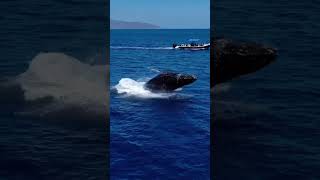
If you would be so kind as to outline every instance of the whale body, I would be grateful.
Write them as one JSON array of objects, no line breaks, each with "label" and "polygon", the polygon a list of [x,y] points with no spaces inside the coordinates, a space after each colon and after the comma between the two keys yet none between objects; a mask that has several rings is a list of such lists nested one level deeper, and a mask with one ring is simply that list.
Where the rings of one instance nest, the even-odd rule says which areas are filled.
[{"label": "whale body", "polygon": [[145,88],[146,88],[152,91],[158,91],[162,92],[173,91],[184,86],[192,83],[197,80],[197,77],[193,75],[185,74],[170,72],[164,72],[166,73],[161,73],[150,80],[145,84]]},{"label": "whale body", "polygon": [[212,87],[218,84],[226,82],[243,75],[247,74],[252,73],[266,66],[271,63],[276,59],[277,55],[277,50],[274,48],[265,46],[261,44],[244,42],[234,42],[236,41],[220,38],[222,39],[213,40],[213,50],[211,56],[213,60],[211,64],[211,87]]}]

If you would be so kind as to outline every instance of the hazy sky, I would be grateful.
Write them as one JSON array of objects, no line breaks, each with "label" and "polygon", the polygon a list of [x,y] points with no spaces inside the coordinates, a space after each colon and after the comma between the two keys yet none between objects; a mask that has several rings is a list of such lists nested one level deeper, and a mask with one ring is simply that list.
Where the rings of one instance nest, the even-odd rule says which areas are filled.
[{"label": "hazy sky", "polygon": [[116,20],[133,21],[145,22],[153,24],[158,25],[162,28],[210,28],[210,0],[110,0],[111,5],[110,9],[111,13],[111,18]]}]

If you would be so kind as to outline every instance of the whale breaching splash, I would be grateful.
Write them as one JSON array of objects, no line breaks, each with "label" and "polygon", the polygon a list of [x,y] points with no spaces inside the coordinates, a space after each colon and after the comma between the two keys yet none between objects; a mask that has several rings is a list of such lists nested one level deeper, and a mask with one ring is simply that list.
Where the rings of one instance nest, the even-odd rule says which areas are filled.
[{"label": "whale breaching splash", "polygon": [[15,115],[38,117],[54,118],[58,117],[62,119],[66,118],[87,119],[100,119],[104,118],[106,113],[109,109],[107,92],[106,91],[109,87],[107,81],[108,69],[108,65],[89,65],[75,58],[62,53],[39,53],[31,61],[27,70],[17,76],[8,78],[8,80],[0,83],[0,103],[14,105],[12,110]]},{"label": "whale breaching splash", "polygon": [[166,73],[161,73],[156,76],[148,81],[136,81],[132,79],[128,78],[122,78],[117,85],[112,88],[115,89],[118,94],[122,94],[125,97],[134,97],[146,99],[159,99],[178,98],[182,98],[182,96],[177,96],[176,92],[182,89],[183,86],[193,83],[197,79],[196,76],[192,75],[178,73],[170,72],[164,72]]}]

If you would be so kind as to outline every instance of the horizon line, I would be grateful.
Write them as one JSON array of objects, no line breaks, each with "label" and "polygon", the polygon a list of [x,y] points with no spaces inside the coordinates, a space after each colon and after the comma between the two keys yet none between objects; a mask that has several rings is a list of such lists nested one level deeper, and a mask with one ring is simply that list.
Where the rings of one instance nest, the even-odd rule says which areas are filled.
[{"label": "horizon line", "polygon": [[110,28],[110,30],[182,30],[187,29],[194,30],[192,29],[197,30],[209,30],[212,28]]}]

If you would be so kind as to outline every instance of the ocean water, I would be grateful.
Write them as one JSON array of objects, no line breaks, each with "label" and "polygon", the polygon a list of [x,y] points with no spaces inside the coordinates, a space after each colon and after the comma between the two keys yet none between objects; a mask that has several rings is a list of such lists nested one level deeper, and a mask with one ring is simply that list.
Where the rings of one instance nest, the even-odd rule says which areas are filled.
[{"label": "ocean water", "polygon": [[238,1],[234,0],[225,0],[216,2],[216,21],[215,26],[217,36],[222,36],[233,39],[267,44],[278,49],[279,56],[274,63],[257,72],[240,78],[216,88],[218,92],[214,94],[213,100],[216,116],[213,125],[213,166],[212,172],[215,179],[244,179],[248,180],[265,179],[320,179],[320,139],[320,114],[319,109],[320,75],[319,70],[320,66],[319,55],[320,44],[319,25],[320,18],[319,11],[320,5],[319,1],[295,1],[282,0],[274,2],[261,0]]},{"label": "ocean water", "polygon": [[[210,139],[210,65],[210,50],[199,51],[177,50],[171,48],[172,42],[181,43],[186,42],[190,39],[199,39],[204,42],[209,42],[209,30],[185,30],[111,30],[110,61],[111,88],[110,97],[110,133],[111,137],[110,148],[110,171],[111,179],[209,179],[210,169],[210,153],[209,149]],[[170,71],[193,74],[198,77],[197,81],[172,93],[153,93],[143,88],[143,84],[149,79],[164,71]]]},{"label": "ocean water", "polygon": [[94,0],[83,0],[71,3],[63,0],[33,1],[0,1],[0,47],[1,51],[0,62],[0,179],[108,179],[108,135],[106,111],[106,91],[108,87],[104,78],[106,73],[106,20],[108,16],[106,1]]}]

